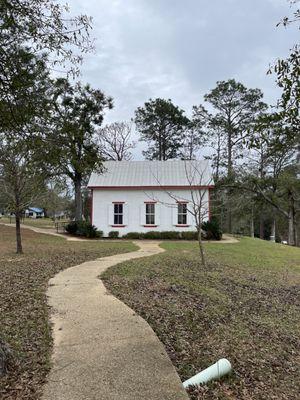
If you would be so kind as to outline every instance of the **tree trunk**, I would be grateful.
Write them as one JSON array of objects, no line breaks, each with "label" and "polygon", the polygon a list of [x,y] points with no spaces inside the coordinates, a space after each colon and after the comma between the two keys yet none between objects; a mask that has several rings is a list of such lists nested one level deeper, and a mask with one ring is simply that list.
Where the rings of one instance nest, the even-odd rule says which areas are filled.
[{"label": "tree trunk", "polygon": [[220,159],[219,148],[217,152],[216,162],[216,166],[215,179],[217,183],[219,181],[219,177],[220,173],[219,174],[220,168]]},{"label": "tree trunk", "polygon": [[17,254],[21,254],[23,253],[22,244],[21,233],[20,222],[21,216],[19,211],[15,213],[16,232],[16,250]]},{"label": "tree trunk", "polygon": [[217,148],[216,159],[215,163],[216,167],[215,177],[217,183],[219,179],[220,164],[221,154],[221,137],[219,133],[218,135],[218,139]]},{"label": "tree trunk", "polygon": [[251,238],[254,238],[254,232],[255,234],[254,230],[255,232],[254,227],[254,222],[253,211],[253,207],[252,210],[250,224],[250,234]]},{"label": "tree trunk", "polygon": [[288,223],[288,244],[292,246],[296,245],[295,244],[295,208],[294,199],[292,194],[291,191],[288,195],[289,199],[289,204]]},{"label": "tree trunk", "polygon": [[201,261],[201,265],[206,269],[207,263],[206,265],[206,260],[204,248],[201,233],[201,224],[200,227],[198,230],[198,240],[200,256]]},{"label": "tree trunk", "polygon": [[163,160],[162,155],[162,137],[160,129],[159,131],[159,139],[158,137],[159,151],[158,158],[161,162],[162,158]]},{"label": "tree trunk", "polygon": [[[232,152],[232,138],[231,131],[228,132],[227,143],[227,177],[230,182],[232,182],[233,174]],[[227,225],[228,233],[232,233],[232,220],[231,199],[231,191],[229,190],[227,194]]]},{"label": "tree trunk", "polygon": [[259,229],[260,227],[259,231],[260,239],[264,239],[264,221],[263,216],[264,215],[260,214],[260,225]]},{"label": "tree trunk", "polygon": [[166,151],[165,151],[166,149],[165,140],[163,140],[162,147],[162,160],[165,161],[166,159]]},{"label": "tree trunk", "polygon": [[228,233],[232,234],[232,218],[231,201],[231,192],[230,190],[227,194],[227,229]]},{"label": "tree trunk", "polygon": [[295,245],[294,238],[294,221],[292,216],[290,215],[289,219],[288,220],[288,243],[289,245],[293,246]]},{"label": "tree trunk", "polygon": [[275,217],[272,222],[271,230],[271,234],[270,239],[273,243],[274,242],[276,241],[276,222]]},{"label": "tree trunk", "polygon": [[229,136],[228,139],[228,149],[227,172],[227,176],[230,180],[232,178],[233,174],[232,154],[231,136]]},{"label": "tree trunk", "polygon": [[80,176],[77,176],[74,181],[75,191],[75,220],[77,221],[81,221],[82,219],[82,194],[81,190],[82,180]]}]

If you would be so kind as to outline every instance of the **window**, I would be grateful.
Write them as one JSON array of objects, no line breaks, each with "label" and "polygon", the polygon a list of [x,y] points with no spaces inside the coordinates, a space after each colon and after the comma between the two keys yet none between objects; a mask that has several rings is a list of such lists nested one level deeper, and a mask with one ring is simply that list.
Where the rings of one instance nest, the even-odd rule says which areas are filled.
[{"label": "window", "polygon": [[114,204],[114,225],[123,225],[123,204],[121,203],[118,203]]},{"label": "window", "polygon": [[186,225],[187,223],[187,204],[185,203],[179,203],[178,206],[178,225]]},{"label": "window", "polygon": [[146,225],[154,225],[155,223],[155,204],[153,203],[146,203]]}]

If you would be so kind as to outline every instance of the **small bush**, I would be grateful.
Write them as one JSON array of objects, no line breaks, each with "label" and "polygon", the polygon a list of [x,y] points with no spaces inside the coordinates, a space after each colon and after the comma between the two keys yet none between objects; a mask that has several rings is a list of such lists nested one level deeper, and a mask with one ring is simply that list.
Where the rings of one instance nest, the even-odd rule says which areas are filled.
[{"label": "small bush", "polygon": [[144,232],[143,237],[144,239],[148,239],[159,240],[161,239],[161,232],[157,231],[149,231],[145,233]]},{"label": "small bush", "polygon": [[78,221],[77,224],[77,229],[75,234],[78,236],[86,236],[86,234],[89,235],[89,229],[83,221]]},{"label": "small bush", "polygon": [[77,222],[75,221],[71,221],[70,223],[65,226],[65,230],[67,233],[75,235],[77,230]]},{"label": "small bush", "polygon": [[209,220],[211,221],[207,221],[202,224],[202,229],[205,233],[205,238],[208,240],[221,240],[222,236],[222,232],[219,225],[218,220],[214,217],[213,217]]},{"label": "small bush", "polygon": [[[137,239],[160,240],[198,240],[198,235],[197,231],[185,231],[181,232],[177,231],[149,231],[145,233],[139,232],[130,232],[122,236],[122,238],[127,239],[133,240]],[[221,240],[222,235],[221,231],[220,234],[221,234],[220,239],[216,239],[217,235],[213,236],[210,230],[208,231],[209,237],[208,239],[207,231],[204,232],[205,234],[202,239],[212,240],[211,239]],[[112,237],[110,234],[110,232],[108,237]]]},{"label": "small bush", "polygon": [[110,239],[111,238],[118,238],[119,236],[119,231],[110,231],[108,235]]},{"label": "small bush", "polygon": [[76,236],[82,236],[88,238],[98,238],[102,237],[103,233],[103,232],[98,230],[95,226],[88,222],[84,221],[71,221],[65,228],[66,232]]},{"label": "small bush", "polygon": [[160,240],[180,240],[181,238],[181,233],[176,231],[149,231],[145,233],[139,232],[130,232],[123,236],[123,238],[128,239],[139,239]]},{"label": "small bush", "polygon": [[184,240],[198,240],[198,232],[196,231],[184,231],[182,232],[181,233],[181,239]]},{"label": "small bush", "polygon": [[122,236],[123,238],[128,239],[143,239],[144,234],[140,232],[130,232]]},{"label": "small bush", "polygon": [[161,239],[166,240],[179,240],[180,238],[180,234],[182,233],[175,231],[162,231],[161,234]]}]

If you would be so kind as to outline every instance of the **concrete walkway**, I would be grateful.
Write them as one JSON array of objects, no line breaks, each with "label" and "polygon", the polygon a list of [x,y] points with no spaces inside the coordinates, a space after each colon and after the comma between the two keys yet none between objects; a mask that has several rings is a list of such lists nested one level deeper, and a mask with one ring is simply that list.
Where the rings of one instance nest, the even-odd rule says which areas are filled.
[{"label": "concrete walkway", "polygon": [[139,251],[102,258],[66,269],[50,280],[48,289],[49,303],[53,311],[52,319],[54,326],[54,344],[53,363],[44,392],[43,400],[187,400],[188,396],[182,387],[181,382],[163,346],[149,325],[131,309],[107,292],[98,276],[110,266],[124,261],[153,255],[163,251],[156,242],[138,242]]},{"label": "concrete walkway", "polygon": [[[21,229],[28,229],[37,233],[51,235],[51,236],[55,236],[66,239],[68,241],[76,241],[74,242],[81,241],[96,241],[93,239],[87,239],[79,237],[71,236],[63,233],[59,233],[53,228],[40,228],[28,225],[21,224]],[[4,223],[3,225],[15,228],[15,224]]]},{"label": "concrete walkway", "polygon": [[[68,241],[75,241],[73,242],[82,241],[95,241],[95,239],[88,239],[79,237],[71,236],[67,234],[61,233],[57,233],[55,229],[52,229],[40,228],[27,225],[21,224],[21,228],[24,229],[29,229],[37,233],[46,234],[63,238],[67,240]],[[226,244],[237,243],[240,241],[233,236],[234,235],[223,234],[222,239],[218,241],[217,240],[213,240],[205,241],[205,243],[222,244]],[[15,225],[6,223],[2,225],[6,225],[5,226],[15,227]],[[138,242],[141,243],[141,241]]]}]

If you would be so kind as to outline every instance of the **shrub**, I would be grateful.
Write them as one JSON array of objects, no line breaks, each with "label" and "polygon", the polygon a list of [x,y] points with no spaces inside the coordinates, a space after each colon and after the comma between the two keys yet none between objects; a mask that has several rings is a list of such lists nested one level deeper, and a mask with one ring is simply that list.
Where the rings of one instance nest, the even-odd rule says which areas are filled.
[{"label": "shrub", "polygon": [[103,236],[103,232],[98,230],[95,226],[88,222],[84,222],[81,229],[82,229],[83,235],[84,236],[88,238],[99,238]]},{"label": "shrub", "polygon": [[123,238],[128,239],[143,239],[144,234],[139,232],[130,232],[122,236]]},{"label": "shrub", "polygon": [[184,231],[182,232],[181,233],[181,239],[184,240],[198,240],[198,232],[196,231]]},{"label": "shrub", "polygon": [[65,228],[66,232],[77,236],[81,236],[89,238],[98,238],[102,237],[103,233],[103,232],[98,230],[95,226],[88,222],[84,221],[73,221],[66,225]]},{"label": "shrub", "polygon": [[88,232],[88,228],[83,221],[78,221],[77,224],[77,229],[75,233],[78,236],[86,236],[86,233],[90,234]]},{"label": "shrub", "polygon": [[134,239],[138,239],[161,240],[198,240],[198,235],[197,231],[186,231],[182,232],[174,231],[149,231],[145,233],[139,232],[130,232],[125,235],[122,236],[122,238],[131,240]]},{"label": "shrub", "polygon": [[111,238],[118,238],[119,236],[119,231],[110,231],[108,235],[110,239]]},{"label": "shrub", "polygon": [[162,231],[161,234],[161,239],[166,240],[178,240],[182,237],[180,237],[180,232],[174,231]]},{"label": "shrub", "polygon": [[218,220],[214,217],[213,217],[209,220],[211,221],[207,221],[202,224],[202,228],[205,233],[205,238],[208,240],[221,240],[222,236],[222,232],[219,225]]},{"label": "shrub", "polygon": [[75,235],[77,230],[77,222],[75,221],[71,221],[70,223],[65,226],[65,230],[67,233]]},{"label": "shrub", "polygon": [[144,239],[148,239],[159,240],[161,239],[161,232],[157,231],[149,231],[145,233],[144,232],[143,237]]}]

